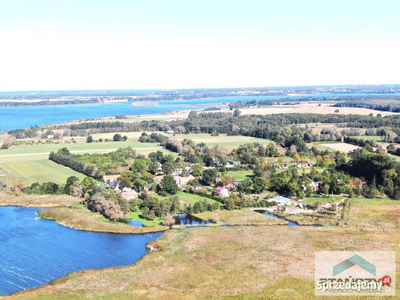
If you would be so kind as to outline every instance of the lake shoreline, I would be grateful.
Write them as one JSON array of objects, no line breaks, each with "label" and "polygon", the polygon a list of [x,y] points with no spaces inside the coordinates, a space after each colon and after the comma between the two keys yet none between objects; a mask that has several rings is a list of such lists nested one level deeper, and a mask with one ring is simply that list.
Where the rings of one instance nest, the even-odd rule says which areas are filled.
[{"label": "lake shoreline", "polygon": [[0,194],[0,207],[16,206],[19,207],[43,208],[56,207],[68,207],[75,203],[79,202],[79,199],[66,195],[38,195],[22,194],[17,196],[8,192],[2,191]]}]

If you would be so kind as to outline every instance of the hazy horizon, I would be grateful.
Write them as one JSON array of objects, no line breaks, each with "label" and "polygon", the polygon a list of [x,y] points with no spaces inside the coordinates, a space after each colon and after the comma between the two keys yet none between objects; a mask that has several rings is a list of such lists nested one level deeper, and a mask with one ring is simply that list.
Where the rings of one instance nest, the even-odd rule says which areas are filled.
[{"label": "hazy horizon", "polygon": [[0,90],[0,93],[26,93],[30,92],[34,93],[47,92],[71,92],[78,91],[76,92],[105,91],[165,91],[172,90],[170,91],[187,90],[215,90],[222,89],[220,90],[229,89],[261,89],[284,88],[286,89],[291,88],[299,88],[328,87],[348,87],[377,86],[400,86],[400,83],[394,83],[382,84],[376,83],[378,84],[353,84],[323,85],[325,84],[317,85],[306,85],[268,86],[241,86],[221,87],[217,87],[183,88],[151,88],[147,89],[137,88],[130,88],[116,89],[112,88],[86,89],[68,89],[46,90]]},{"label": "hazy horizon", "polygon": [[0,3],[0,38],[4,46],[0,50],[0,91],[156,89],[185,89],[208,88],[346,85],[395,84],[399,82],[400,56],[400,1],[342,1],[326,2],[311,0],[262,1],[258,0],[207,1],[197,2],[178,0],[125,1],[121,0],[85,1],[15,0]]}]

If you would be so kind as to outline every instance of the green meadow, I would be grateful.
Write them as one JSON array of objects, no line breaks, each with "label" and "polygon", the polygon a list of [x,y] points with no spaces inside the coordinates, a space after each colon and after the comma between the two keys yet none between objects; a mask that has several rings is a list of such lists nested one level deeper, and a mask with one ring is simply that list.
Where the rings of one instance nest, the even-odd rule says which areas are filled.
[{"label": "green meadow", "polygon": [[364,135],[362,136],[355,136],[354,138],[365,140],[369,140],[382,141],[382,137],[380,136],[370,136]]},{"label": "green meadow", "polygon": [[217,201],[197,195],[183,192],[184,191],[178,191],[176,195],[182,200],[191,204],[192,205],[193,205],[197,202],[203,202],[205,198],[207,202],[211,204],[218,203]]},{"label": "green meadow", "polygon": [[170,152],[154,144],[142,143],[138,142],[136,137],[120,142],[101,142],[86,143],[82,140],[75,143],[49,144],[21,145],[13,146],[9,149],[0,151],[0,165],[9,175],[6,176],[8,181],[11,182],[16,179],[22,180],[29,184],[37,181],[42,182],[52,181],[58,183],[64,183],[69,176],[76,176],[79,178],[84,178],[83,175],[68,168],[59,165],[48,160],[48,156],[51,151],[56,151],[63,147],[67,148],[73,153],[105,153],[114,151],[120,148],[124,148],[130,146],[135,149],[139,153],[147,154],[153,151],[160,150],[164,152]]},{"label": "green meadow", "polygon": [[35,182],[48,182],[50,181],[61,184],[61,183],[65,183],[67,178],[71,176],[75,176],[81,179],[83,179],[85,176],[66,167],[57,164],[51,161],[44,159],[39,159],[41,160],[20,161],[0,162],[0,165],[10,174],[17,179],[25,181],[29,185]]},{"label": "green meadow", "polygon": [[244,170],[242,171],[229,171],[224,175],[226,176],[233,177],[237,180],[240,181],[245,179],[252,175],[252,172],[250,171]]}]

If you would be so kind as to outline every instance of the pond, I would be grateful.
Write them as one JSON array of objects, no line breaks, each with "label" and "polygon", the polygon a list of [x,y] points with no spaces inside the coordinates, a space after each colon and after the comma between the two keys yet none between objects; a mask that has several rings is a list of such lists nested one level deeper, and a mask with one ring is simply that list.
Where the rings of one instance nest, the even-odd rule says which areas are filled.
[{"label": "pond", "polygon": [[188,215],[176,215],[178,216],[174,216],[175,220],[175,225],[202,225],[209,224],[211,223],[194,216]]},{"label": "pond", "polygon": [[137,227],[143,227],[143,225],[141,221],[137,220],[130,220],[132,221],[128,221],[127,223],[132,226]]},{"label": "pond", "polygon": [[98,269],[132,264],[142,257],[146,252],[146,244],[159,237],[162,233],[130,235],[89,232],[76,230],[60,225],[55,222],[39,218],[36,213],[40,208],[14,207],[0,207],[0,294],[7,294],[45,284],[70,272],[86,269]]}]

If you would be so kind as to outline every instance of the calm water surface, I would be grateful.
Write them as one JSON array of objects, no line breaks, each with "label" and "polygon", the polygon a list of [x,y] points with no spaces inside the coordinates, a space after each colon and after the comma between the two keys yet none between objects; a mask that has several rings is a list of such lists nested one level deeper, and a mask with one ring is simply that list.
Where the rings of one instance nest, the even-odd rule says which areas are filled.
[{"label": "calm water surface", "polygon": [[[314,97],[343,96],[350,96],[347,94],[316,94],[314,95],[290,96],[261,96],[257,97],[253,96],[235,97],[221,97],[201,99],[166,101],[157,101],[157,106],[141,107],[133,107],[130,102],[122,102],[102,104],[78,105],[42,106],[12,107],[0,107],[0,129],[12,129],[25,128],[36,125],[40,126],[50,124],[80,119],[93,118],[120,115],[133,115],[152,114],[165,112],[173,110],[179,110],[200,109],[213,106],[216,103],[222,103],[235,102],[245,100],[262,100],[286,98],[291,99],[296,99],[310,96]],[[352,96],[359,96],[362,94],[349,94]]]},{"label": "calm water surface", "polygon": [[36,213],[40,208],[14,207],[0,207],[0,294],[7,294],[21,290],[38,286],[49,282],[70,272],[86,269],[97,269],[132,264],[142,257],[146,252],[146,244],[159,237],[162,233],[131,235],[99,233],[74,230],[51,221],[38,218]]},{"label": "calm water surface", "polygon": [[174,217],[175,219],[175,225],[200,225],[209,224],[211,223],[194,216],[188,215],[178,215]]}]

